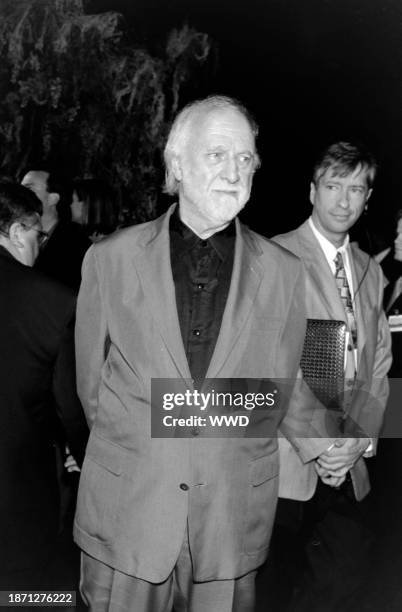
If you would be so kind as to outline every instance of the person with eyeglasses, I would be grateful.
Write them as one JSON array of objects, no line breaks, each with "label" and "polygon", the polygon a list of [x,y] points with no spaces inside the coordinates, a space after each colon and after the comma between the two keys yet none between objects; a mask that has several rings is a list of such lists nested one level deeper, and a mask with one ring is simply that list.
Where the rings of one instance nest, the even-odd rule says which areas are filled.
[{"label": "person with eyeglasses", "polygon": [[60,523],[59,493],[57,480],[55,446],[61,419],[72,453],[80,465],[87,439],[87,428],[80,402],[76,394],[73,331],[75,308],[75,296],[71,290],[32,268],[41,246],[48,238],[41,225],[42,203],[32,191],[17,184],[0,182],[0,474],[0,590],[52,588],[51,573],[59,560],[54,556]]},{"label": "person with eyeglasses", "polygon": [[[29,266],[33,266],[39,252],[40,248],[48,238],[48,234],[40,228],[41,221],[39,215],[35,215],[30,222],[33,224],[28,224],[21,221],[10,231],[0,230],[1,235],[8,239],[7,245],[10,252],[22,263]],[[35,234],[29,233],[34,231]]]},{"label": "person with eyeglasses", "polygon": [[[44,243],[45,243],[49,236],[48,233],[32,225],[33,226],[27,226],[26,224],[22,223],[20,224],[27,230],[32,230],[36,232],[37,232],[37,240],[39,247],[42,247]],[[36,223],[39,221],[34,221]],[[40,218],[39,220],[40,223]]]}]

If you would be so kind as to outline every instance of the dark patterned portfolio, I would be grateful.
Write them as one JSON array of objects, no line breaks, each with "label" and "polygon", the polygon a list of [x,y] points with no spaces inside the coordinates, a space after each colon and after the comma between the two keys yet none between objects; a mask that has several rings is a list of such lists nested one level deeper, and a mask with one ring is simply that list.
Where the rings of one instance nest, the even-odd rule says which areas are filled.
[{"label": "dark patterned portfolio", "polygon": [[344,389],[344,366],[346,331],[346,325],[344,321],[313,319],[308,319],[305,339],[301,362],[301,368],[304,379],[319,400],[329,408],[337,408],[341,402]]}]

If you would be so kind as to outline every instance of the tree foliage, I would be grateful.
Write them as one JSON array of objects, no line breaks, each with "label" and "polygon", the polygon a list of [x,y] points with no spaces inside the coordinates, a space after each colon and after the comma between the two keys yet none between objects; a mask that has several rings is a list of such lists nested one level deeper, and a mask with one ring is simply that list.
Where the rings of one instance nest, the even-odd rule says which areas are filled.
[{"label": "tree foliage", "polygon": [[0,4],[0,51],[2,59],[0,66],[0,171],[16,176],[37,159],[61,166],[76,175],[103,177],[115,187],[134,221],[149,219],[155,214],[157,197],[162,182],[161,154],[168,126],[179,105],[182,90],[198,73],[210,54],[211,45],[207,36],[187,26],[169,32],[163,52],[157,56],[133,43],[127,36],[123,17],[119,13],[86,14],[82,0],[2,0]]}]

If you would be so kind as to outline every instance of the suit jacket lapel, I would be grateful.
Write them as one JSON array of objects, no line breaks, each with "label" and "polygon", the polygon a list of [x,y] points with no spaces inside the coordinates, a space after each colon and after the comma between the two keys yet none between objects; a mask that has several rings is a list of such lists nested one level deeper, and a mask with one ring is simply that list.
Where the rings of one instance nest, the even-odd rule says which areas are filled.
[{"label": "suit jacket lapel", "polygon": [[[133,261],[140,279],[151,310],[166,347],[174,360],[181,375],[189,380],[191,376],[183,344],[177,310],[174,284],[170,262],[169,219],[175,207],[171,207],[166,216],[155,221],[155,232],[147,242],[137,251]],[[251,237],[236,218],[236,239],[232,279],[219,333],[215,348],[206,376],[208,378],[216,377],[224,365],[248,317],[262,279],[263,271],[256,257],[261,253]]]},{"label": "suit jacket lapel", "polygon": [[175,207],[174,204],[164,216],[154,221],[155,233],[142,245],[133,258],[133,262],[141,281],[149,306],[165,345],[183,378],[192,379],[182,339],[176,304],[175,290],[171,267],[170,258],[169,219]]},{"label": "suit jacket lapel", "polygon": [[222,320],[221,327],[206,377],[211,378],[217,377],[231,352],[248,317],[261,282],[263,273],[263,268],[256,258],[261,252],[246,229],[245,229],[236,218],[236,239],[233,269],[230,288]]},{"label": "suit jacket lapel", "polygon": [[366,291],[365,275],[367,272],[367,267],[368,263],[366,257],[362,257],[361,253],[352,247],[348,248],[351,267],[354,293],[354,305],[357,328],[358,356],[358,362],[362,352],[362,351],[366,341],[366,327],[365,322],[367,322],[369,311],[369,303],[368,299],[364,299]]},{"label": "suit jacket lapel", "polygon": [[307,294],[307,299],[320,299],[328,314],[328,317],[335,320],[342,320],[346,322],[346,318],[344,308],[340,298],[334,277],[324,254],[307,221],[297,230],[298,234],[300,247],[300,255],[304,261],[312,284],[312,291],[311,296]]},{"label": "suit jacket lapel", "polygon": [[[320,297],[330,318],[347,322],[343,305],[340,298],[336,284],[323,252],[308,223],[306,221],[298,230],[302,256],[305,261],[314,289]],[[356,319],[358,340],[357,363],[357,369],[366,339],[365,321],[367,321],[369,304],[367,299],[362,299],[365,292],[365,283],[363,279],[366,270],[367,262],[358,251],[349,246],[348,251],[353,283],[355,315]]]}]

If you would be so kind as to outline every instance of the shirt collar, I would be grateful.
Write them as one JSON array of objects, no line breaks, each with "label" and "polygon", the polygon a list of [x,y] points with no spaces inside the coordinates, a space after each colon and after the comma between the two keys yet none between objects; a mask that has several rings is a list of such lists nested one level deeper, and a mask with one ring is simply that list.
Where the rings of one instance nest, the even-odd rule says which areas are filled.
[{"label": "shirt collar", "polygon": [[347,234],[343,243],[339,248],[335,247],[315,226],[311,216],[310,216],[308,220],[310,227],[313,232],[326,256],[327,260],[333,262],[338,252],[342,253],[342,255],[347,254],[347,248],[349,244],[349,234]]},{"label": "shirt collar", "polygon": [[202,243],[207,243],[214,248],[221,260],[224,260],[232,248],[234,248],[236,231],[234,219],[228,226],[219,232],[215,233],[206,240],[203,240],[198,236],[186,225],[181,220],[179,212],[179,206],[177,206],[170,218],[170,224],[169,228],[170,234],[176,244],[180,241],[181,247],[185,250],[190,250]]}]

